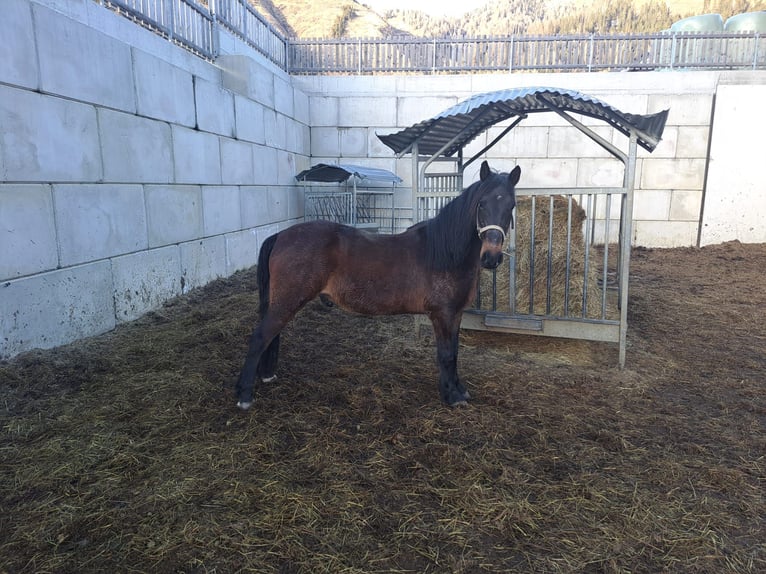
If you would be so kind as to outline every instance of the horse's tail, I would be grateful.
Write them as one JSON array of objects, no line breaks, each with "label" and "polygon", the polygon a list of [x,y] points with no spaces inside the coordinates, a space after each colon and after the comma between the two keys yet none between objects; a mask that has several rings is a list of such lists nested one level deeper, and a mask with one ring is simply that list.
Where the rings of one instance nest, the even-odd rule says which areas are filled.
[{"label": "horse's tail", "polygon": [[[259,296],[259,314],[261,321],[268,311],[270,303],[270,278],[269,262],[278,234],[274,234],[266,239],[262,245],[259,254],[256,272],[257,285]],[[257,368],[257,374],[263,380],[267,381],[273,379],[277,363],[279,351],[279,336],[278,334],[264,351],[260,358]]]},{"label": "horse's tail", "polygon": [[270,285],[270,279],[269,262],[277,237],[277,233],[266,239],[262,245],[259,254],[256,273],[257,282],[257,286],[259,294],[259,315],[262,320],[269,307]]}]

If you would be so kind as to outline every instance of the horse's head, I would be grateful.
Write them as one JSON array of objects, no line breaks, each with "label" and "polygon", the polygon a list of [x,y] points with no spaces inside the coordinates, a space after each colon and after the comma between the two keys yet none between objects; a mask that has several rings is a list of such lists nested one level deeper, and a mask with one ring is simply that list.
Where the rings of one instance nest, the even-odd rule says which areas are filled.
[{"label": "horse's head", "polygon": [[494,269],[501,263],[503,254],[502,250],[508,229],[513,226],[513,211],[516,205],[515,196],[515,187],[519,180],[521,171],[518,165],[509,173],[493,173],[486,160],[481,165],[479,199],[476,214],[476,222],[477,232],[482,244],[480,255],[481,266],[487,269]]}]

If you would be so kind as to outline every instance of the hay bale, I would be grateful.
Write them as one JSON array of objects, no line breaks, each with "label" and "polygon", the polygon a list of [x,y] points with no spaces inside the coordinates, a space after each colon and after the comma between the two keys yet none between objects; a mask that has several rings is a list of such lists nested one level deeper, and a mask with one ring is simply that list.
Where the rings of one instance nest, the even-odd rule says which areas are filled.
[{"label": "hay bale", "polygon": [[[534,203],[534,250],[530,250],[533,197],[518,197],[516,211],[516,314],[530,314],[530,272],[534,252],[534,286],[531,309],[531,314],[583,317],[583,287],[587,281],[586,317],[599,318],[602,293],[598,280],[601,262],[594,247],[590,249],[590,261],[587,277],[585,270],[585,238],[583,234],[583,225],[586,219],[586,214],[573,197],[571,204],[571,211],[566,197],[558,195],[549,197],[538,197]],[[509,311],[509,258],[495,271],[483,271],[480,279],[481,309],[491,310],[493,302],[492,290],[496,280],[496,310],[503,312]],[[570,246],[567,254],[567,232],[570,228]],[[569,303],[565,310],[565,297],[568,285]],[[614,317],[614,311],[608,310],[607,317]],[[549,244],[549,231],[552,225],[552,240]],[[569,274],[567,278],[567,257],[569,257]],[[548,282],[549,266],[550,270],[550,294]]]}]

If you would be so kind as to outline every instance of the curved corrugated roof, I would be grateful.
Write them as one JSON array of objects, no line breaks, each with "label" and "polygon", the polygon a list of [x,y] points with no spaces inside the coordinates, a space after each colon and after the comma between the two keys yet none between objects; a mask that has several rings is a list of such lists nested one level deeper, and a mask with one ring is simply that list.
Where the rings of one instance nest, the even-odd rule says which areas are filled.
[{"label": "curved corrugated roof", "polygon": [[330,182],[343,182],[353,175],[362,180],[378,181],[394,183],[400,183],[402,180],[394,173],[384,169],[348,164],[329,164],[319,163],[308,169],[304,170],[294,177],[299,181]]},{"label": "curved corrugated roof", "polygon": [[443,152],[443,156],[450,156],[469,143],[479,134],[494,124],[512,117],[532,113],[551,111],[551,107],[603,120],[625,135],[636,131],[639,145],[648,151],[652,152],[659,142],[667,119],[668,110],[648,115],[640,115],[624,113],[599,100],[576,91],[542,87],[529,87],[503,90],[475,95],[429,119],[393,134],[377,136],[381,141],[396,153],[409,152],[412,145],[417,140],[420,155],[433,155],[454,138],[454,142]]}]

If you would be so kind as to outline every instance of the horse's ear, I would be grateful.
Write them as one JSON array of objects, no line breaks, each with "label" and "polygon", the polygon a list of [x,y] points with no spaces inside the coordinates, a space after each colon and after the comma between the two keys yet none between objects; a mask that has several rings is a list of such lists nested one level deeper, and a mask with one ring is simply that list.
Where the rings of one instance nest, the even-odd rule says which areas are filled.
[{"label": "horse's ear", "polygon": [[514,186],[519,182],[520,178],[521,171],[520,166],[517,165],[511,172],[508,177],[509,177],[509,185]]},{"label": "horse's ear", "polygon": [[485,160],[484,160],[481,165],[480,172],[480,180],[482,181],[486,179],[491,173],[491,170],[487,161]]}]

